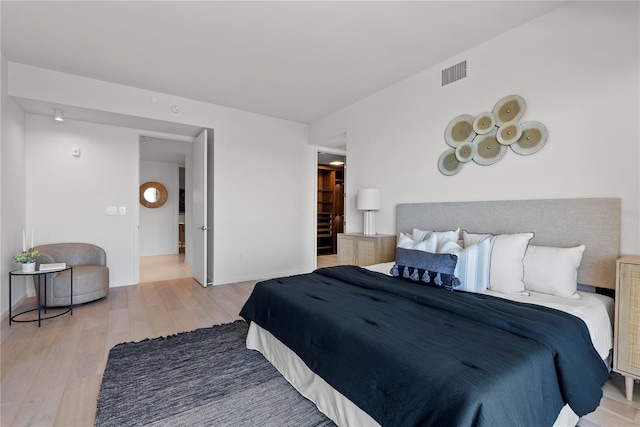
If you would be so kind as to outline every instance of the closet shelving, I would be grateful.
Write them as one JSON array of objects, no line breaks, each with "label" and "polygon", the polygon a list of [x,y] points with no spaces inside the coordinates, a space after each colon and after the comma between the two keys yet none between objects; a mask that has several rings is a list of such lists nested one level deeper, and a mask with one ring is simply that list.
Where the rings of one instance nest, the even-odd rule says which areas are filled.
[{"label": "closet shelving", "polygon": [[333,254],[337,252],[337,233],[343,232],[344,196],[344,171],[342,167],[336,167],[325,165],[318,165],[318,175],[317,216],[317,252],[319,255],[324,254]]}]

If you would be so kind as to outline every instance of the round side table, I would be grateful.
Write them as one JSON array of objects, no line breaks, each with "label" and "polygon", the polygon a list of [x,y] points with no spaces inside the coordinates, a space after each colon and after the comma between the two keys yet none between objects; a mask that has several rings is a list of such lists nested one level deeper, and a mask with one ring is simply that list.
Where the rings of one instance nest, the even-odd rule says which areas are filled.
[{"label": "round side table", "polygon": [[[19,323],[38,322],[38,327],[42,326],[40,321],[61,316],[68,313],[73,314],[73,266],[66,266],[68,267],[51,270],[47,270],[30,272],[24,272],[20,269],[14,270],[9,272],[9,326],[13,322]],[[46,286],[47,274],[54,273],[58,273],[66,270],[70,270],[70,301],[67,309],[54,315],[43,317],[42,312],[43,305],[41,300],[42,288],[42,284],[44,284],[44,301],[46,304]],[[12,315],[12,278],[15,276],[37,276],[37,284],[34,283],[36,290],[37,308],[26,310]],[[38,315],[37,319],[20,320],[15,318],[22,315],[33,311],[37,311]],[[47,314],[47,307],[44,305],[44,313]]]}]

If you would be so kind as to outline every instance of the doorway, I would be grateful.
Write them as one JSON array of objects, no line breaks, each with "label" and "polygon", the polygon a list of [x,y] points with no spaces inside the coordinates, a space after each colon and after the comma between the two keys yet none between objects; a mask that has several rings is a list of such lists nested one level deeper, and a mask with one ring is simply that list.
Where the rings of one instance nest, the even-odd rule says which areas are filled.
[{"label": "doorway", "polygon": [[[165,255],[179,253],[179,221],[178,217],[179,195],[179,178],[178,171],[180,166],[185,167],[184,230],[184,262],[192,267],[192,277],[204,287],[213,283],[213,239],[208,236],[213,234],[213,227],[208,227],[209,223],[213,224],[213,141],[214,133],[213,129],[200,129],[199,135],[193,137],[141,131],[139,143],[140,160],[139,177],[140,185],[147,180],[155,180],[152,175],[146,174],[143,162],[151,162],[150,171],[155,168],[170,170],[163,179],[175,186],[172,192],[171,203],[164,210],[165,217],[162,225],[158,226],[159,211],[152,215],[153,221],[144,222],[145,206],[139,207],[139,231],[136,237],[135,245],[138,250],[138,255]],[[140,279],[140,263],[137,264],[136,277]],[[148,245],[146,239],[156,240],[156,245]],[[142,229],[150,224],[150,229]]]},{"label": "doorway", "polygon": [[139,283],[161,281],[189,277],[193,276],[190,260],[186,259],[189,234],[185,232],[189,222],[190,206],[185,196],[190,184],[186,178],[193,138],[175,138],[171,135],[161,135],[140,135],[140,157],[139,180],[140,184],[151,181],[158,182],[166,187],[168,195],[165,205],[153,210],[139,204]]},{"label": "doorway", "polygon": [[318,151],[317,176],[317,252],[317,256],[337,256],[337,235],[343,232],[345,226],[344,219],[344,195],[346,155]]}]

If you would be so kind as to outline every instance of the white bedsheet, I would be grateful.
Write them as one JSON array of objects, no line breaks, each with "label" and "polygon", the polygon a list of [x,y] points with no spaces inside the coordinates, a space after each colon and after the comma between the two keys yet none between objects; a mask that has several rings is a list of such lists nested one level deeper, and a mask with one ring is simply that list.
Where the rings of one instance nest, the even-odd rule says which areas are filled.
[{"label": "white bedsheet", "polygon": [[[340,426],[354,426],[361,427],[378,426],[377,422],[309,369],[297,355],[267,331],[251,322],[246,342],[247,348],[259,351],[301,394],[316,404],[319,410]],[[518,301],[541,305],[570,313],[582,319],[586,324],[595,348],[604,361],[608,358],[612,344],[612,323],[614,306],[612,298],[579,290],[580,298],[564,298],[534,293],[527,296],[519,295],[507,295],[487,290],[487,294]],[[566,404],[552,427],[575,426],[579,418]],[[385,263],[367,267],[370,270],[388,274],[394,263]]]}]

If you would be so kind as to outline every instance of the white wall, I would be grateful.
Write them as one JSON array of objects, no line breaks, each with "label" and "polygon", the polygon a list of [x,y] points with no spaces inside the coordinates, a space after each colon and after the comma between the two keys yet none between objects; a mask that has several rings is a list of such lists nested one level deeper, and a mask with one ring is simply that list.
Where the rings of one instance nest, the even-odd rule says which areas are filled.
[{"label": "white wall", "polygon": [[[0,71],[1,91],[1,100],[0,115],[1,119],[0,146],[0,189],[2,196],[0,202],[0,284],[0,309],[2,318],[8,313],[9,307],[8,295],[9,291],[8,276],[9,271],[19,268],[18,264],[14,263],[12,257],[22,249],[22,231],[25,227],[25,188],[24,113],[18,105],[7,94],[7,60],[2,54]],[[12,298],[14,303],[26,297],[25,279],[17,276],[13,281]]]},{"label": "white wall", "polygon": [[[51,117],[26,114],[26,202],[27,224],[35,230],[35,245],[59,242],[86,242],[100,246],[106,251],[111,287],[132,284],[138,258],[134,245],[136,228],[138,220],[135,214],[138,201],[138,165],[139,161],[138,134],[135,130],[66,119],[63,123],[55,122]],[[126,207],[126,215],[107,216],[106,211],[107,206]],[[73,157],[72,150],[75,146],[81,149],[81,157]]]},{"label": "white wall", "polygon": [[[381,188],[383,208],[376,215],[377,232],[395,233],[395,207],[397,203],[416,202],[590,197],[620,197],[622,201],[622,254],[640,254],[639,93],[639,25],[638,2],[581,2],[569,4],[348,107],[346,113],[347,153],[349,164],[347,171],[347,223],[349,232],[362,231],[362,214],[355,210],[355,195],[360,187]],[[539,152],[530,156],[520,156],[511,151],[497,164],[490,166],[468,164],[455,176],[444,176],[437,169],[437,159],[448,147],[444,141],[444,131],[451,118],[464,113],[475,115],[492,109],[497,100],[509,94],[521,94],[527,105],[522,121],[533,120],[542,122],[549,131],[548,144]],[[443,88],[439,86],[440,70],[464,59],[468,62],[468,77]],[[333,116],[328,124],[337,122]]]},{"label": "white wall", "polygon": [[309,144],[324,147],[346,149],[346,130],[348,123],[347,108],[337,111],[310,125],[309,130]]},{"label": "white wall", "polygon": [[248,280],[259,271],[262,278],[273,277],[269,272],[276,271],[286,275],[311,270],[315,264],[315,204],[314,187],[316,179],[315,151],[306,144],[306,130],[296,138],[278,138],[278,124],[274,122],[270,125],[264,122],[260,136],[250,126],[234,129],[234,142],[225,135],[225,128],[216,129],[215,162],[215,188],[214,235],[215,283],[227,283],[240,280]]},{"label": "white wall", "polygon": [[[16,97],[39,100],[61,105],[186,124],[215,130],[212,174],[209,197],[213,202],[213,277],[214,284],[308,272],[315,266],[315,196],[313,192],[315,177],[315,150],[307,144],[308,126],[301,124],[178,97],[18,64],[9,63],[9,94]],[[125,149],[120,155],[121,168],[138,169],[130,163],[138,160]],[[182,108],[179,114],[172,113],[169,107],[175,103]],[[109,244],[116,245],[120,238],[112,237]],[[148,102],[151,95],[159,99],[157,103]],[[41,221],[44,213],[32,213]],[[130,274],[126,280],[133,280]]]},{"label": "white wall", "polygon": [[140,223],[139,236],[139,252],[141,256],[172,254],[178,254],[178,216],[179,194],[179,166],[176,164],[146,161],[140,161],[140,185],[146,182],[153,181],[161,183],[166,187],[168,194],[167,202],[162,207],[150,209],[140,204],[139,208]]}]

